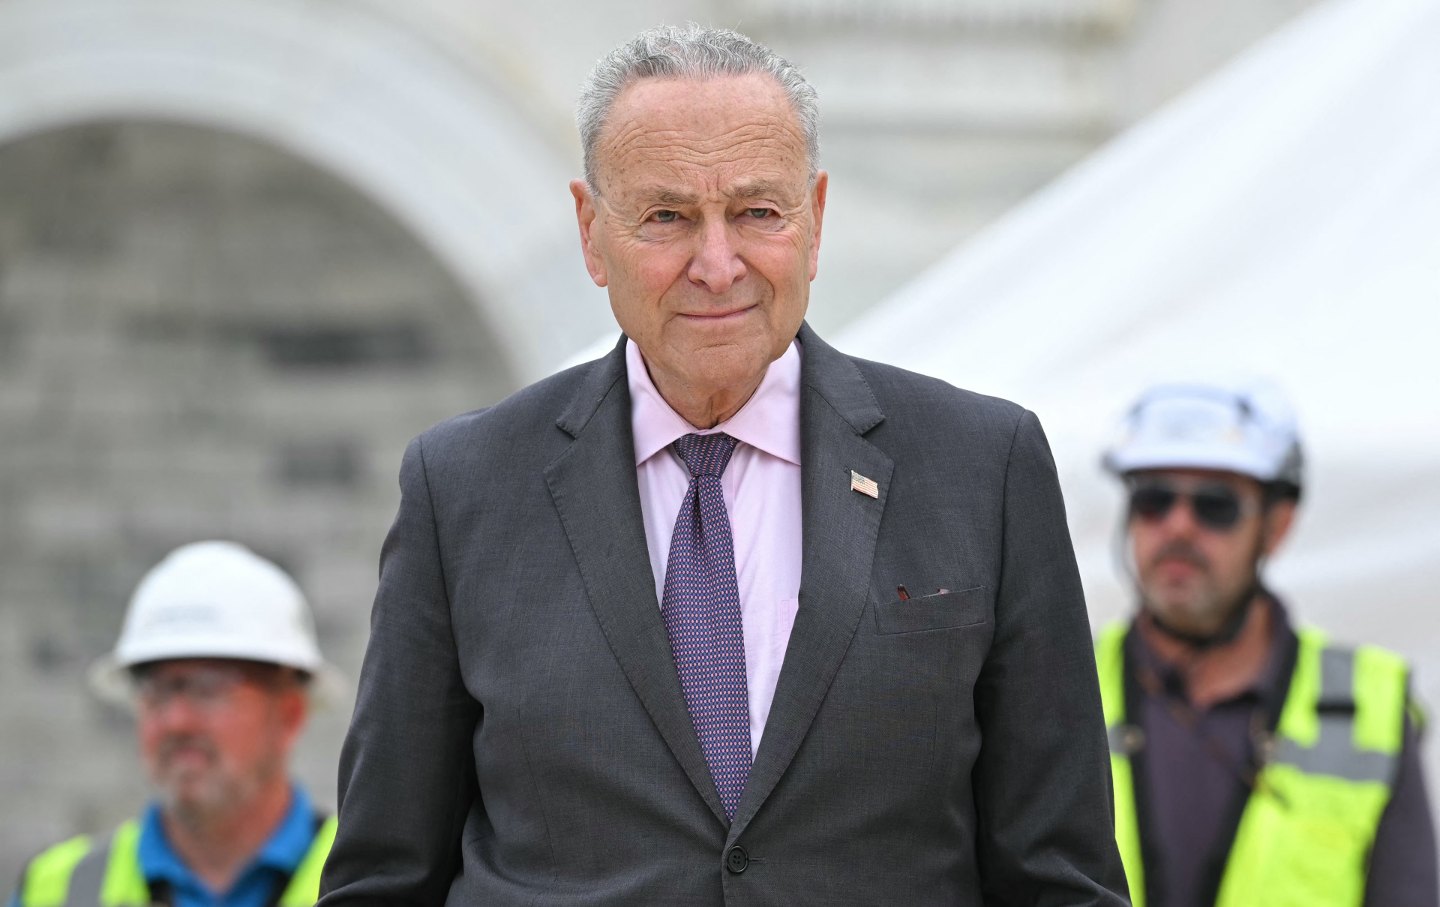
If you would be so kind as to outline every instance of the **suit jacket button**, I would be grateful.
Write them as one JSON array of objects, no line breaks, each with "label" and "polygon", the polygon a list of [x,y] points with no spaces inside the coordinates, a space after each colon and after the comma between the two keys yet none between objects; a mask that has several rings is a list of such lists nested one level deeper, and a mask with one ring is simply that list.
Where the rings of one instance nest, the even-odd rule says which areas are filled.
[{"label": "suit jacket button", "polygon": [[728,871],[734,874],[739,874],[744,872],[748,866],[749,862],[748,854],[744,848],[738,845],[731,848],[727,854],[725,864]]}]

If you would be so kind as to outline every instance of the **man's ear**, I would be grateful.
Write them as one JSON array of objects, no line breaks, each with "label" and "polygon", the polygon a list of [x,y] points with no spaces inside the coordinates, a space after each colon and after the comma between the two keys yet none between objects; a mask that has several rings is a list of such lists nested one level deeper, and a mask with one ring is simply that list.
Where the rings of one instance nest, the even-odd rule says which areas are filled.
[{"label": "man's ear", "polygon": [[596,247],[594,240],[594,228],[598,213],[596,202],[588,183],[582,179],[574,179],[569,184],[571,193],[575,200],[576,214],[580,236],[582,251],[588,272],[597,286],[604,287],[608,284],[608,276],[603,257]]},{"label": "man's ear", "polygon": [[822,228],[828,187],[828,173],[821,169],[816,175],[811,192],[812,196],[811,201],[812,206],[813,228],[809,258],[809,279],[813,281],[818,273],[818,256],[821,243]]},{"label": "man's ear", "polygon": [[1269,557],[1276,551],[1288,534],[1293,524],[1297,508],[1296,501],[1287,498],[1273,502],[1266,509],[1264,516],[1264,535],[1262,549],[1265,556]]},{"label": "man's ear", "polygon": [[307,691],[297,684],[276,693],[275,707],[279,716],[282,742],[287,752],[294,746],[307,721],[310,703]]}]

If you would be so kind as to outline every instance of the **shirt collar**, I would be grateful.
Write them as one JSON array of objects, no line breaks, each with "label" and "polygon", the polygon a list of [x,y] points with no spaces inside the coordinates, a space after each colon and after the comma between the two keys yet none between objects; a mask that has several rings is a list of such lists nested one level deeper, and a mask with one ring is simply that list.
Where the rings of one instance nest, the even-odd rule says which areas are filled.
[{"label": "shirt collar", "polygon": [[[255,868],[263,866],[287,874],[293,873],[307,853],[314,835],[314,811],[309,796],[300,786],[291,784],[291,806],[279,825],[238,878]],[[176,885],[184,884],[201,885],[197,877],[173,849],[165,836],[158,804],[151,803],[147,808],[142,820],[138,856],[143,875],[148,880],[164,880]]]},{"label": "shirt collar", "polygon": [[1270,645],[1266,655],[1265,667],[1257,678],[1253,689],[1263,697],[1280,688],[1281,683],[1288,684],[1287,661],[1286,656],[1288,641],[1295,638],[1295,632],[1289,617],[1287,609],[1279,599],[1267,591],[1263,594],[1272,611],[1273,630]]},{"label": "shirt collar", "polygon": [[633,340],[626,340],[627,375],[632,407],[632,429],[637,467],[686,434],[723,432],[770,455],[800,466],[800,392],[801,352],[798,340],[790,344],[780,358],[770,364],[763,379],[750,399],[729,419],[711,429],[701,430],[691,425],[664,400],[650,377],[640,350]]},{"label": "shirt collar", "polygon": [[151,803],[147,808],[142,820],[138,849],[138,857],[144,878],[151,881],[161,879],[175,883],[180,883],[195,878],[188,868],[174,851],[165,837],[158,804]]},{"label": "shirt collar", "polygon": [[255,859],[256,864],[274,868],[288,874],[293,873],[308,851],[316,830],[315,812],[307,793],[297,785],[292,785],[291,807],[279,826],[258,852]]}]

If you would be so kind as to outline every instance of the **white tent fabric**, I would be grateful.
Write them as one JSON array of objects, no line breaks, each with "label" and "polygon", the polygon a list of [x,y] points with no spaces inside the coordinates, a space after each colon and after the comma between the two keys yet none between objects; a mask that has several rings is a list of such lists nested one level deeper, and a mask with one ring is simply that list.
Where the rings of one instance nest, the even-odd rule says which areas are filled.
[{"label": "white tent fabric", "polygon": [[[1302,620],[1324,627],[1337,639],[1390,645],[1417,663],[1419,689],[1432,710],[1440,710],[1440,0],[1332,0],[1319,6],[1096,154],[833,338],[848,352],[925,372],[964,387],[1017,400],[1038,412],[1052,439],[1094,621],[1120,616],[1132,607],[1114,557],[1119,491],[1097,464],[1124,410],[1146,385],[1163,379],[1268,377],[1286,391],[1297,411],[1310,465],[1307,496],[1296,531],[1268,573]],[[1428,761],[1431,790],[1440,786],[1440,747],[1432,739]]]}]

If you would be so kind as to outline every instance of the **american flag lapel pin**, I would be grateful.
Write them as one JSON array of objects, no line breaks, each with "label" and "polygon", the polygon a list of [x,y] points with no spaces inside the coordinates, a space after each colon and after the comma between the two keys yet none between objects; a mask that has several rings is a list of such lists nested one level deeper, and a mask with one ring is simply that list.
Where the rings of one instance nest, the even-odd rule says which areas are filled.
[{"label": "american flag lapel pin", "polygon": [[880,492],[878,485],[874,480],[864,476],[852,470],[851,473],[851,490],[861,493],[877,500]]}]

